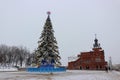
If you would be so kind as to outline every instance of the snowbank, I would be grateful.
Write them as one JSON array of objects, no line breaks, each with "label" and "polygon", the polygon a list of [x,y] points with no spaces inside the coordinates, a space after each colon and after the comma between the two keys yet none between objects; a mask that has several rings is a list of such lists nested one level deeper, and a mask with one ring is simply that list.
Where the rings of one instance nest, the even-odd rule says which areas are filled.
[{"label": "snowbank", "polygon": [[14,67],[2,67],[1,66],[0,71],[18,71],[18,69]]}]

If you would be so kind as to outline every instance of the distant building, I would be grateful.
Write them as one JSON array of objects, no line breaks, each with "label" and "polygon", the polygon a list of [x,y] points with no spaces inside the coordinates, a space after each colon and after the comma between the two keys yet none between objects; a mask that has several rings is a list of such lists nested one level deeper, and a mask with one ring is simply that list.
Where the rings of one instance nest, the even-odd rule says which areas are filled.
[{"label": "distant building", "polygon": [[78,54],[77,58],[78,57],[75,61],[72,61],[68,62],[68,69],[73,70],[77,69],[78,71],[78,69],[83,70],[105,70],[105,68],[107,64],[106,60],[105,62],[104,50],[102,50],[102,47],[101,49],[99,42],[98,44],[98,40],[99,39],[95,38],[92,51],[88,52],[81,52],[81,54]]}]

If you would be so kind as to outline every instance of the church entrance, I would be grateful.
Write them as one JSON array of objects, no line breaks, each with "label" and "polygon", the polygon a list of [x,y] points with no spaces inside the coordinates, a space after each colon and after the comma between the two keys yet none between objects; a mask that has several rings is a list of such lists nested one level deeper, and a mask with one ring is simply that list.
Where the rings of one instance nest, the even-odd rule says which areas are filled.
[{"label": "church entrance", "polygon": [[82,67],[80,65],[80,70],[82,70]]},{"label": "church entrance", "polygon": [[86,66],[86,69],[89,70],[89,66]]}]

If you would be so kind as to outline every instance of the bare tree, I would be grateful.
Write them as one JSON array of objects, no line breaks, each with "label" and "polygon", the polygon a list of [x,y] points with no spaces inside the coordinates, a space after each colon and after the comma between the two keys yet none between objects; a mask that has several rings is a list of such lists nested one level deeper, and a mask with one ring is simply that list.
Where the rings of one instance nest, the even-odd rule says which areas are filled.
[{"label": "bare tree", "polygon": [[23,62],[25,64],[27,57],[30,53],[28,49],[24,47],[21,46],[21,47],[12,46],[12,47],[4,45],[0,45],[0,64],[3,66],[11,66],[9,65],[14,66],[18,66],[19,64],[22,68]]}]

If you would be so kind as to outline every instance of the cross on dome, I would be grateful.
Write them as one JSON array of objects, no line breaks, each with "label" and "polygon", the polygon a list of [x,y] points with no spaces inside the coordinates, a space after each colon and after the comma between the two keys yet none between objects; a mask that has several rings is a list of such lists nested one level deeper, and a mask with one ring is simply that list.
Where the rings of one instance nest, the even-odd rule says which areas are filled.
[{"label": "cross on dome", "polygon": [[50,15],[51,13],[52,12],[48,11],[47,14]]}]

